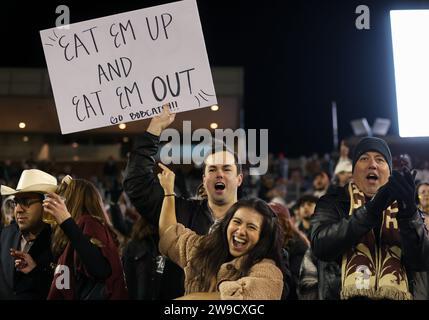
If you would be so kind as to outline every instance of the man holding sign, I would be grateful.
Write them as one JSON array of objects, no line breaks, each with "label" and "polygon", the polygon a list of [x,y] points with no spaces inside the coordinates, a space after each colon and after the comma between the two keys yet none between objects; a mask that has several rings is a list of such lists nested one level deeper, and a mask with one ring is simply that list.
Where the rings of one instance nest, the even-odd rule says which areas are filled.
[{"label": "man holding sign", "polygon": [[[207,198],[203,200],[193,200],[176,197],[176,216],[178,222],[202,235],[207,234],[212,226],[220,220],[231,206],[238,200],[237,191],[242,182],[243,176],[236,156],[228,151],[218,151],[209,155],[204,161],[203,184]],[[159,137],[162,131],[174,121],[175,115],[170,113],[168,107],[164,106],[162,114],[152,119],[147,130],[142,136],[137,148],[131,152],[125,173],[124,188],[132,203],[143,216],[154,226],[158,225],[164,194],[154,171],[156,164],[154,159],[159,147]],[[183,295],[184,289],[184,275],[182,269],[167,259],[164,273],[164,277],[160,299],[171,299]]]}]

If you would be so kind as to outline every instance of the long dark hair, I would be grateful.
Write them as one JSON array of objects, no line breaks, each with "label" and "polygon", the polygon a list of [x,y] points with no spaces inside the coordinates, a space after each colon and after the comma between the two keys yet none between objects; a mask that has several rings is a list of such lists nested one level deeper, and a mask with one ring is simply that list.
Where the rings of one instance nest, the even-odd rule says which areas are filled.
[{"label": "long dark hair", "polygon": [[263,221],[259,240],[255,246],[244,256],[244,259],[240,266],[240,277],[246,276],[249,272],[252,266],[266,258],[274,260],[277,266],[283,271],[281,252],[281,231],[278,225],[276,217],[274,213],[264,200],[257,199],[247,199],[236,202],[227,212],[225,216],[218,225],[215,226],[213,232],[202,238],[196,249],[195,255],[191,262],[191,267],[197,276],[201,291],[208,291],[212,280],[216,275],[222,264],[232,260],[234,257],[230,255],[227,237],[227,228],[236,211],[241,208],[247,208],[255,210],[263,217]]}]

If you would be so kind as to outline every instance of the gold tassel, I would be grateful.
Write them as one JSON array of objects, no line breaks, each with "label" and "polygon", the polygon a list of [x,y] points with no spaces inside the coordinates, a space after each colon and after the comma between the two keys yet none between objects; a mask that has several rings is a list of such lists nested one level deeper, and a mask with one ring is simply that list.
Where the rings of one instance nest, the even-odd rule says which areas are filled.
[{"label": "gold tassel", "polygon": [[378,296],[378,299],[400,300],[413,300],[413,299],[412,295],[408,292],[401,291],[393,287],[386,287],[384,286],[379,288],[377,292]]},{"label": "gold tassel", "polygon": [[375,288],[363,289],[358,289],[355,287],[349,287],[347,288],[343,288],[340,295],[340,299],[342,300],[346,300],[355,297],[366,297],[370,299],[374,299],[377,295]]}]

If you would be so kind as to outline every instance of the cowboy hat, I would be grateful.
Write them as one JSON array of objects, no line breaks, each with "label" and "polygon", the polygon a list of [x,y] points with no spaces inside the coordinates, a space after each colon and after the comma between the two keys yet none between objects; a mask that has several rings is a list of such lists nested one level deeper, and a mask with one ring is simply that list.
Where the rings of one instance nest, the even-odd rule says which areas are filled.
[{"label": "cowboy hat", "polygon": [[336,175],[343,172],[348,173],[352,173],[352,163],[349,161],[341,161],[340,163],[339,161],[335,169],[334,174]]},{"label": "cowboy hat", "polygon": [[19,180],[16,190],[7,186],[1,185],[1,195],[14,195],[18,193],[30,192],[45,193],[51,192],[55,192],[57,188],[57,179],[53,176],[47,173],[37,169],[30,169],[23,171]]}]

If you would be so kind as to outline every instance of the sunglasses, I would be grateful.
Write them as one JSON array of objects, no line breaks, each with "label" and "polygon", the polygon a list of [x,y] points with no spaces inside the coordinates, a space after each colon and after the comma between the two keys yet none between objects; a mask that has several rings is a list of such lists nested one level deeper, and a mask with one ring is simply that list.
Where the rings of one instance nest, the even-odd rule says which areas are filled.
[{"label": "sunglasses", "polygon": [[43,202],[42,201],[41,199],[21,198],[14,198],[16,199],[11,200],[11,204],[14,208],[15,207],[19,204],[22,208],[27,209],[32,205],[35,203],[39,202]]}]

